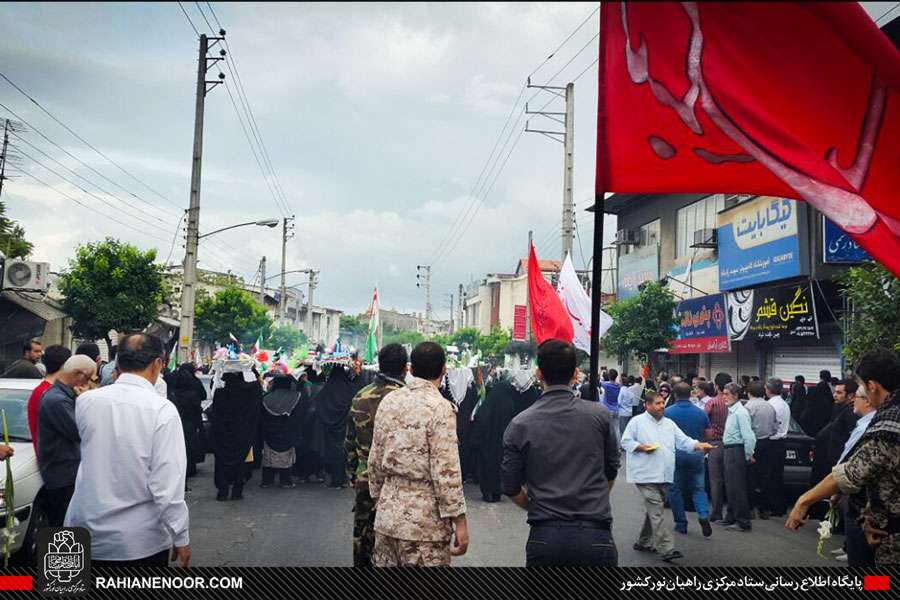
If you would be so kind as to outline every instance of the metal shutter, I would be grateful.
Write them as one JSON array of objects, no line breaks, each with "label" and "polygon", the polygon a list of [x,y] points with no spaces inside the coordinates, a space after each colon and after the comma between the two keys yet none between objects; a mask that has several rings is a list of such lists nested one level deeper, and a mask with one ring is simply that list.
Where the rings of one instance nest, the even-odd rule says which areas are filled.
[{"label": "metal shutter", "polygon": [[790,347],[778,348],[770,351],[771,359],[771,375],[782,379],[787,382],[793,381],[797,375],[803,375],[807,382],[818,382],[820,369],[828,369],[834,377],[841,377],[841,358],[836,347],[832,346],[809,346],[807,347]]}]

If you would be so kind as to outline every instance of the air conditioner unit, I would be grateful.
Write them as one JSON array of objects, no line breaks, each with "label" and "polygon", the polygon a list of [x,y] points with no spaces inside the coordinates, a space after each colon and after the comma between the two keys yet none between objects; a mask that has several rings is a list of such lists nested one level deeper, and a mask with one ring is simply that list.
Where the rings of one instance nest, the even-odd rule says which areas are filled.
[{"label": "air conditioner unit", "polygon": [[717,248],[717,229],[706,228],[694,231],[692,248]]},{"label": "air conditioner unit", "polygon": [[35,291],[45,293],[50,289],[50,264],[43,262],[35,262],[7,259],[3,262],[2,273],[2,290],[21,291]]},{"label": "air conditioner unit", "polygon": [[622,229],[617,231],[616,236],[616,245],[635,245],[639,244],[640,240],[639,232],[637,230],[627,229]]}]

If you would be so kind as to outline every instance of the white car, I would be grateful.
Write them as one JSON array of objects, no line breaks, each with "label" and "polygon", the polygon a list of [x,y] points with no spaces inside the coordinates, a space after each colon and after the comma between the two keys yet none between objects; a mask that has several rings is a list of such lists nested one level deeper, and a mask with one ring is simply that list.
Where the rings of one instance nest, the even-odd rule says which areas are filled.
[{"label": "white car", "polygon": [[[16,453],[9,459],[13,474],[14,488],[15,515],[20,524],[15,528],[15,538],[11,548],[11,554],[17,554],[16,558],[28,565],[33,565],[36,558],[36,533],[38,529],[48,526],[47,514],[41,503],[43,482],[39,470],[27,418],[27,401],[33,389],[40,383],[40,379],[0,379],[0,407],[5,413],[11,445]],[[0,528],[4,528],[8,509],[5,496],[6,468],[5,462],[0,462]]]}]

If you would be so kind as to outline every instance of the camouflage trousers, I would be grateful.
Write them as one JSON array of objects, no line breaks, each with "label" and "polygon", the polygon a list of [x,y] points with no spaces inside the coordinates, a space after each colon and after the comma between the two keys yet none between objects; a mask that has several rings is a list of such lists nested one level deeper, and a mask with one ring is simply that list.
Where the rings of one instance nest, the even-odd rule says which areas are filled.
[{"label": "camouflage trousers", "polygon": [[451,564],[450,541],[435,542],[402,540],[376,533],[373,557],[375,567],[445,567]]},{"label": "camouflage trousers", "polygon": [[372,558],[375,542],[374,522],[375,518],[375,501],[371,498],[368,489],[357,489],[354,510],[353,549],[353,559],[354,567],[372,567]]}]

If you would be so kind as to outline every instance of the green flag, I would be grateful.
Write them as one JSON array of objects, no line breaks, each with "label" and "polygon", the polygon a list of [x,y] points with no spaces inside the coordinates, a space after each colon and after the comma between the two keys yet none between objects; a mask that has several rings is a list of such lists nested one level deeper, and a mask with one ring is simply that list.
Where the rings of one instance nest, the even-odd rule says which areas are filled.
[{"label": "green flag", "polygon": [[366,347],[364,359],[367,363],[374,363],[378,352],[377,343],[378,332],[380,324],[377,286],[374,292],[371,308],[368,334],[366,342]]},{"label": "green flag", "polygon": [[174,347],[170,355],[170,359],[167,367],[169,371],[175,371],[177,367],[177,353]]}]

